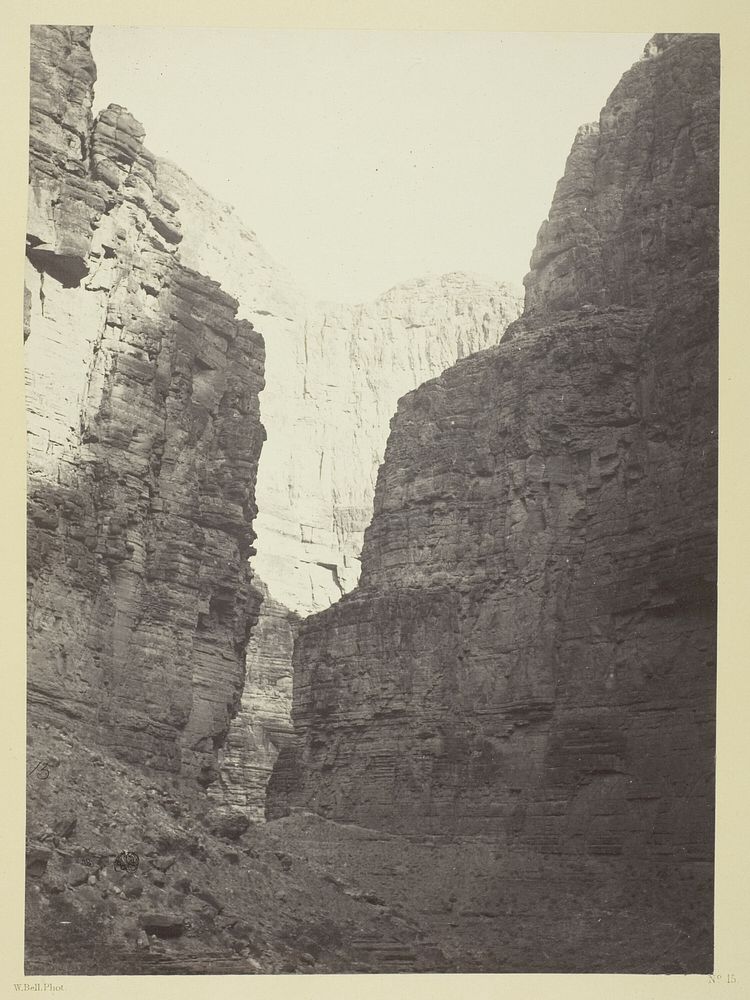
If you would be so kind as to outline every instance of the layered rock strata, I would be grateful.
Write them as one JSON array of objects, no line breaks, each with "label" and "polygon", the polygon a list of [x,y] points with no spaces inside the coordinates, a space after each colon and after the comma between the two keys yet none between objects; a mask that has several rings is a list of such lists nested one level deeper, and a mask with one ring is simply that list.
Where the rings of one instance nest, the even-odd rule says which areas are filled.
[{"label": "layered rock strata", "polygon": [[232,722],[225,742],[220,751],[219,781],[209,792],[221,807],[240,808],[251,820],[263,822],[265,813],[265,790],[279,751],[293,736],[290,714],[292,698],[292,652],[300,618],[285,606],[271,597],[264,583],[256,581],[262,596],[261,608],[247,648],[245,681],[238,713]]},{"label": "layered rock strata", "polygon": [[[140,622],[146,561],[144,537],[160,533],[168,482],[158,458],[171,427],[151,428],[164,423],[164,378],[180,378],[186,413],[169,412],[183,432],[188,423],[188,450],[175,444],[175,460],[194,463],[176,473],[177,491],[209,461],[214,445],[194,427],[196,407],[208,409],[207,428],[221,434],[213,419],[225,377],[238,385],[246,376],[232,352],[256,325],[265,332],[267,388],[262,397],[263,420],[271,435],[258,474],[256,585],[263,596],[257,640],[251,646],[241,710],[238,703],[243,671],[230,682],[231,694],[201,674],[211,708],[196,710],[218,745],[233,713],[239,711],[220,755],[222,780],[211,794],[262,818],[265,784],[276,753],[291,729],[291,649],[298,616],[327,606],[357,584],[363,530],[371,515],[375,476],[398,397],[464,355],[498,342],[520,310],[521,296],[512,286],[460,274],[414,281],[360,307],[314,302],[302,293],[228,206],[220,204],[177,167],[145,149],[143,127],[123,108],[112,105],[92,121],[94,66],[88,28],[39,27],[32,34],[31,168],[24,334],[28,341],[31,502],[62,467],[75,484],[102,464],[119,470],[108,504],[126,506],[121,534],[133,548],[118,571],[125,617],[117,625],[120,647],[130,652],[129,630]],[[30,532],[32,634],[59,620],[57,582],[45,579],[70,564],[68,586],[77,594],[76,560],[53,511],[47,531],[58,540],[36,566],[38,513]],[[202,607],[219,570],[200,585],[202,605],[163,612],[134,640],[136,652],[177,615],[187,657],[195,620],[232,618],[235,612]],[[62,639],[34,637],[33,656],[42,662],[54,646],[78,662],[88,641],[99,647],[96,663],[113,655],[101,638],[83,638],[79,625],[94,599],[87,595]],[[210,487],[230,499],[258,461],[257,407],[252,404],[243,441],[232,441],[237,479]],[[181,512],[191,526],[179,546],[192,546],[173,568],[177,593],[184,571],[192,594],[204,538],[203,514]],[[216,537],[231,569],[220,585],[227,594],[238,571],[232,542]],[[159,651],[148,704],[156,703],[168,658]],[[88,506],[75,515],[88,532],[101,530],[102,515]],[[260,389],[260,340],[256,335],[248,391]],[[95,427],[105,419],[117,427],[118,445],[111,459],[109,437]],[[229,534],[242,535],[241,520],[257,511],[250,498]],[[244,640],[240,608],[230,631],[237,649]],[[157,710],[159,734],[171,728],[166,707]],[[258,615],[258,595],[252,592],[246,624]],[[243,557],[253,539],[245,532],[237,550]],[[174,295],[191,315],[175,317]],[[49,708],[68,682],[44,697]],[[226,369],[214,358],[216,343],[227,358]],[[108,568],[99,599],[103,601],[113,573]],[[81,681],[80,698],[89,701],[88,680]],[[150,748],[151,737],[126,737]],[[215,341],[198,349],[192,339]],[[174,712],[179,730],[184,706]],[[140,374],[123,373],[138,362]],[[221,290],[201,275],[219,279]]]},{"label": "layered rock strata", "polygon": [[466,359],[401,399],[377,482],[374,517],[365,534],[360,585],[333,607],[304,621],[294,651],[294,743],[281,753],[269,786],[269,816],[302,806],[334,819],[394,830],[502,832],[511,848],[690,862],[712,858],[716,607],[719,50],[715,35],[658,35],[610,96],[597,124],[579,131],[533,255],[523,315],[498,346]]},{"label": "layered rock strata", "polygon": [[459,273],[415,280],[393,288],[370,303],[354,305],[312,301],[275,261],[233,211],[197,186],[183,171],[166,161],[156,161],[161,186],[177,195],[183,222],[182,258],[194,268],[217,276],[239,303],[239,314],[263,330],[266,342],[266,387],[261,396],[262,419],[268,435],[258,473],[257,555],[252,563],[265,595],[257,627],[258,641],[251,641],[241,710],[231,728],[223,757],[220,785],[211,790],[218,800],[242,808],[255,820],[264,817],[266,784],[279,749],[291,734],[291,650],[300,617],[329,606],[358,583],[363,532],[371,517],[376,476],[399,397],[463,357],[499,342],[510,322],[521,314],[521,295],[511,285]]},{"label": "layered rock strata", "polygon": [[301,616],[324,608],[357,585],[363,532],[370,519],[377,470],[383,456],[391,419],[400,396],[465,356],[498,343],[508,327],[521,313],[522,293],[508,283],[457,273],[417,279],[395,287],[369,303],[354,305],[312,300],[268,253],[231,208],[213,198],[173,164],[159,160],[155,166],[161,186],[177,195],[184,232],[180,248],[182,259],[194,269],[214,275],[239,302],[239,315],[263,330],[266,342],[266,387],[261,397],[261,410],[268,437],[258,472],[257,556],[253,564],[274,599]]},{"label": "layered rock strata", "polygon": [[88,27],[40,26],[31,31],[30,185],[25,303],[28,433],[28,674],[30,718],[70,726],[113,748],[120,757],[208,782],[215,778],[217,753],[237,709],[243,682],[245,644],[261,598],[251,585],[248,556],[252,553],[255,479],[263,437],[258,396],[263,386],[264,342],[249,322],[237,318],[237,303],[215,281],[184,264],[178,248],[182,237],[178,200],[157,178],[156,161],[143,144],[144,130],[128,112],[113,104],[92,121],[91,110],[95,77]]}]

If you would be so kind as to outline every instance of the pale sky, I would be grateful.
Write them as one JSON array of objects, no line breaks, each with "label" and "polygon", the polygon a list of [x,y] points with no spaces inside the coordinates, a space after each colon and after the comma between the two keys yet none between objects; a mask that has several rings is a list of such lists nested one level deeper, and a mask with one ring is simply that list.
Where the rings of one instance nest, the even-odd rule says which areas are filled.
[{"label": "pale sky", "polygon": [[155,154],[173,160],[214,196],[232,205],[270,253],[316,298],[355,302],[368,300],[398,283],[418,276],[462,270],[520,283],[578,126],[595,119],[621,74],[638,60],[649,34],[344,31],[94,27],[92,47],[98,70],[94,111],[114,102],[124,106],[146,127],[146,144]]}]

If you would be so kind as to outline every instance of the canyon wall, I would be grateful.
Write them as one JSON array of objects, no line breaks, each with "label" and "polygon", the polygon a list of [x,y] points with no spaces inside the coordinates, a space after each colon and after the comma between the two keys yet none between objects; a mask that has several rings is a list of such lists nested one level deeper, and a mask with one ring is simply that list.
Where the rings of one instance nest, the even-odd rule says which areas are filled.
[{"label": "canyon wall", "polygon": [[243,684],[245,647],[261,598],[251,584],[248,556],[252,553],[255,479],[264,433],[258,410],[264,363],[264,342],[249,322],[237,318],[237,303],[212,279],[186,265],[178,247],[183,236],[178,200],[157,177],[155,157],[144,147],[144,129],[127,111],[113,104],[92,121],[95,74],[88,27],[40,26],[31,30],[30,176],[24,332],[27,359],[28,501],[28,689],[30,721],[71,728],[134,762],[211,782],[217,774],[217,751],[236,712]]},{"label": "canyon wall", "polygon": [[264,817],[265,787],[276,755],[291,735],[291,654],[299,618],[329,606],[357,584],[364,529],[371,518],[376,476],[399,397],[462,357],[498,343],[511,321],[521,314],[522,295],[512,285],[460,273],[418,279],[393,288],[370,303],[356,305],[314,301],[301,292],[289,274],[273,260],[232,209],[213,198],[173,163],[157,161],[157,177],[178,199],[184,234],[180,247],[182,258],[196,269],[215,275],[239,302],[239,315],[263,330],[266,346],[266,387],[261,396],[262,418],[268,437],[258,468],[255,572],[264,593],[257,630],[248,647],[246,681],[240,710],[221,753],[220,783],[211,792],[219,801],[241,807],[255,820]]},{"label": "canyon wall", "polygon": [[378,476],[373,520],[365,532],[360,585],[335,605],[303,621],[294,652],[294,739],[280,754],[269,785],[268,814],[273,818],[300,806],[334,819],[393,830],[503,832],[511,845],[545,851],[686,861],[712,858],[713,830],[716,597],[719,51],[716,35],[659,35],[616,87],[596,124],[580,129],[532,257],[524,313],[497,346],[462,361],[401,399]]},{"label": "canyon wall", "polygon": [[[35,27],[32,33],[29,221],[25,299],[29,457],[29,673],[31,710],[42,718],[78,718],[134,761],[198,772],[221,804],[241,805],[253,818],[263,817],[265,786],[276,754],[291,732],[291,652],[299,617],[328,606],[357,584],[364,527],[371,517],[375,478],[398,397],[467,354],[497,343],[521,309],[521,293],[504,283],[458,274],[415,280],[359,306],[311,301],[230,208],[203,191],[184,171],[145,149],[143,128],[124,108],[112,105],[92,120],[95,66],[87,27]],[[243,648],[256,622],[244,669]]]},{"label": "canyon wall", "polygon": [[239,315],[263,330],[266,347],[266,387],[261,397],[261,410],[268,437],[258,472],[257,556],[253,566],[273,597],[299,616],[329,606],[357,584],[363,532],[371,517],[375,481],[398,398],[462,357],[498,343],[509,325],[522,311],[522,293],[510,284],[461,273],[416,279],[391,289],[372,302],[355,305],[312,300],[301,291],[287,271],[274,261],[232,208],[215,199],[172,163],[160,159],[155,166],[161,183],[178,198],[184,231],[180,249],[183,260],[196,270],[214,275],[239,302]]}]

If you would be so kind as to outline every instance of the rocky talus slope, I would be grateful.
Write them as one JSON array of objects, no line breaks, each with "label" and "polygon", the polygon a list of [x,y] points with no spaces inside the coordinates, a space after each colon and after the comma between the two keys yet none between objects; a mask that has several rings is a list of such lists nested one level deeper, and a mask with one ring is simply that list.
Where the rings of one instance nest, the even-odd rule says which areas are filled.
[{"label": "rocky talus slope", "polygon": [[127,112],[114,104],[91,120],[95,72],[88,28],[43,26],[31,29],[30,179],[25,302],[28,432],[28,683],[30,720],[47,720],[114,749],[120,758],[209,782],[216,777],[217,751],[237,710],[243,683],[245,645],[261,599],[250,583],[256,472],[263,437],[258,398],[263,385],[263,338],[237,314],[237,303],[212,279],[185,265],[180,255],[179,203],[157,179],[155,160],[143,144],[144,128]]},{"label": "rocky talus slope", "polygon": [[[401,400],[378,479],[373,520],[366,532],[359,587],[330,609],[304,620],[294,652],[294,742],[281,753],[268,788],[271,818],[301,806],[328,818],[396,831],[490,832],[505,837],[508,852],[630,859],[645,879],[648,860],[663,858],[683,872],[688,884],[683,904],[711,913],[710,881],[701,881],[713,852],[716,551],[719,50],[716,36],[655,36],[643,59],[624,75],[595,124],[579,131],[532,258],[523,316],[496,347],[463,361]],[[692,972],[710,968],[710,932],[690,943]]]},{"label": "rocky talus slope", "polygon": [[178,199],[184,235],[180,245],[181,258],[197,270],[214,275],[239,302],[239,314],[263,331],[266,344],[266,386],[261,396],[262,420],[268,436],[258,469],[255,573],[264,586],[257,633],[264,638],[250,646],[241,710],[231,728],[213,795],[220,801],[244,808],[252,819],[263,819],[266,784],[278,750],[291,732],[291,652],[299,618],[329,606],[358,583],[363,532],[371,517],[376,475],[384,453],[391,418],[402,395],[463,357],[498,343],[509,324],[521,314],[522,295],[510,285],[462,273],[413,280],[390,290],[371,302],[357,305],[313,301],[301,291],[286,271],[273,260],[232,209],[213,198],[181,170],[167,161],[156,161],[157,177]]},{"label": "rocky talus slope", "polygon": [[[629,871],[621,859],[543,857],[508,852],[502,838],[416,835],[408,837],[332,822],[305,812],[240,831],[214,822],[193,782],[125,764],[108,752],[34,722],[32,766],[45,762],[29,779],[26,928],[27,975],[113,975],[550,971],[629,972],[685,972],[691,967],[693,943],[706,933],[707,914],[686,905],[689,886],[684,873],[656,860],[644,871]],[[129,853],[129,869],[117,862],[121,851]]]}]

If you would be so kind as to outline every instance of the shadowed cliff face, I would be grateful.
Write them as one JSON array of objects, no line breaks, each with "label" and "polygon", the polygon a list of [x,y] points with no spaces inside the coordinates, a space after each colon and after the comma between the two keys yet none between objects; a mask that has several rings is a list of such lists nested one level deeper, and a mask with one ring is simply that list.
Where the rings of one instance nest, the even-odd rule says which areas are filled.
[{"label": "shadowed cliff face", "polygon": [[336,606],[303,622],[293,656],[295,745],[282,751],[269,787],[270,817],[301,805],[331,818],[394,830],[503,832],[509,845],[571,854],[669,858],[674,863],[713,858],[716,531],[719,50],[716,36],[658,36],[610,97],[598,123],[579,132],[531,261],[525,312],[499,346],[467,359],[401,399],[378,479],[373,522],[366,531],[360,587]]},{"label": "shadowed cliff face", "polygon": [[180,263],[179,204],[156,182],[154,157],[143,147],[143,129],[127,112],[113,104],[92,123],[90,111],[95,70],[89,48],[90,28],[36,27],[32,29],[31,150],[26,292],[29,532],[28,537],[29,609],[28,679],[30,720],[68,724],[130,760],[209,781],[215,772],[216,753],[238,705],[244,674],[244,649],[261,598],[251,586],[247,559],[251,551],[255,480],[263,433],[257,397],[263,385],[264,342],[248,322],[236,319],[237,303],[215,282]]}]

